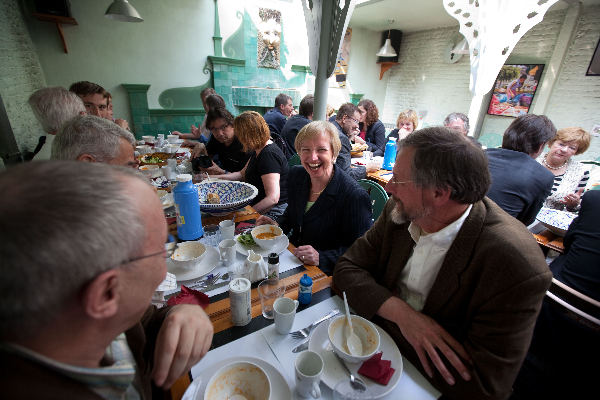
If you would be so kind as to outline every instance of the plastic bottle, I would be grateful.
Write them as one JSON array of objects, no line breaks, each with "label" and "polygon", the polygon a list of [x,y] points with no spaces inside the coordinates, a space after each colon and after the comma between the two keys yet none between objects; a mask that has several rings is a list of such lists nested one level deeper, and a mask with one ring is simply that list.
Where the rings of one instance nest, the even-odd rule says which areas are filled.
[{"label": "plastic bottle", "polygon": [[177,228],[177,235],[180,240],[195,240],[203,236],[203,231],[199,204],[198,189],[192,182],[192,176],[189,174],[179,174],[176,178],[178,183],[173,190],[173,194],[176,212]]},{"label": "plastic bottle", "polygon": [[298,292],[298,299],[299,303],[305,305],[310,304],[312,297],[312,289],[313,283],[311,278],[305,273],[300,280]]},{"label": "plastic bottle", "polygon": [[393,165],[395,161],[396,153],[396,137],[390,137],[385,147],[384,158],[383,162],[382,169],[391,170],[393,169]]},{"label": "plastic bottle", "polygon": [[268,266],[267,279],[279,279],[279,258],[278,254],[274,253],[270,253],[268,256]]}]

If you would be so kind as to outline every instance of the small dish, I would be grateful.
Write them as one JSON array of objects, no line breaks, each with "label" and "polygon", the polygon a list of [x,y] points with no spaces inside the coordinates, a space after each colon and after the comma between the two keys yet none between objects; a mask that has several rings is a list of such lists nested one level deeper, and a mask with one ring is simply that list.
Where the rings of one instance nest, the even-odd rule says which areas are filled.
[{"label": "small dish", "polygon": [[218,250],[215,248],[210,246],[206,246],[206,253],[202,260],[194,266],[194,268],[188,270],[179,268],[169,259],[167,259],[167,267],[168,271],[175,275],[178,281],[187,281],[195,279],[212,272],[220,262],[220,256]]},{"label": "small dish", "polygon": [[197,264],[200,263],[206,254],[206,246],[202,243],[198,241],[188,241],[179,243],[171,257],[171,261],[178,269],[187,270],[194,269]]},{"label": "small dish", "polygon": [[249,245],[251,246],[241,244],[237,239],[238,235],[233,238],[237,241],[235,247],[237,252],[246,257],[248,256],[248,251],[251,250],[255,253],[259,254],[264,257],[268,257],[269,253],[275,253],[280,254],[289,247],[289,240],[286,235],[281,235],[277,241],[271,249],[265,249],[257,245]]},{"label": "small dish", "polygon": [[350,363],[360,363],[369,359],[378,351],[380,343],[380,338],[378,332],[373,323],[359,316],[355,315],[351,315],[353,330],[360,340],[362,344],[362,355],[353,355],[346,351],[347,349],[345,345],[346,337],[345,327],[346,325],[346,315],[341,315],[331,320],[328,329],[328,336],[335,352],[342,358]]}]

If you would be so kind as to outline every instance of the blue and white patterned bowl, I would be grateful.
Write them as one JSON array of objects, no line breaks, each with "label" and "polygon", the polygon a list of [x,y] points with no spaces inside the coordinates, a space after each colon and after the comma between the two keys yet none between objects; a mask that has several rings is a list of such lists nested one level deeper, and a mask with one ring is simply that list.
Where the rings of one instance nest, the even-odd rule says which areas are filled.
[{"label": "blue and white patterned bowl", "polygon": [[577,214],[566,211],[564,211],[543,207],[535,218],[539,221],[547,228],[552,232],[560,236],[565,236],[569,226]]},{"label": "blue and white patterned bowl", "polygon": [[[220,181],[214,181],[202,182],[196,185],[198,188],[200,207],[201,211],[211,213],[225,213],[237,210],[244,207],[250,203],[250,201],[256,197],[258,193],[258,189],[252,185],[244,182],[234,181]],[[207,194],[214,193],[218,195],[220,200],[220,204],[212,204],[207,202]]]}]

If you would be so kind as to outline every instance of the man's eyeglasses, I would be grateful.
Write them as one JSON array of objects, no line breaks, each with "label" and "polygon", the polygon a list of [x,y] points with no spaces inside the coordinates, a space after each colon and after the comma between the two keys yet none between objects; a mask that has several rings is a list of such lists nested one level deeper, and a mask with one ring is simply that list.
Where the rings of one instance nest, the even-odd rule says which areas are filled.
[{"label": "man's eyeglasses", "polygon": [[170,258],[173,254],[175,250],[176,246],[171,243],[173,242],[169,242],[165,243],[164,248],[162,251],[150,254],[137,257],[131,258],[121,263],[124,264],[128,264],[143,259],[152,257],[163,254],[165,258]]},{"label": "man's eyeglasses", "polygon": [[359,121],[349,116],[345,116],[348,118],[352,121],[357,124],[359,124]]},{"label": "man's eyeglasses", "polygon": [[209,129],[213,132],[221,132],[225,130],[225,129],[230,125],[226,123],[220,127],[214,127],[211,129]]},{"label": "man's eyeglasses", "polygon": [[412,182],[414,182],[413,180],[409,180],[403,181],[396,180],[393,178],[389,180],[388,183],[400,185]]}]

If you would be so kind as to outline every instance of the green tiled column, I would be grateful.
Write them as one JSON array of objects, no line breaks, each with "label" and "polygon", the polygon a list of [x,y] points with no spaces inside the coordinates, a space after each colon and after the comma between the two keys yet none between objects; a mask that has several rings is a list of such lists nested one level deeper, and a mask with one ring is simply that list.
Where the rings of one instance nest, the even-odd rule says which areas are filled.
[{"label": "green tiled column", "polygon": [[142,138],[140,136],[154,134],[151,131],[151,121],[148,107],[147,94],[150,85],[144,84],[122,84],[128,94],[132,119],[131,128],[137,139]]}]

